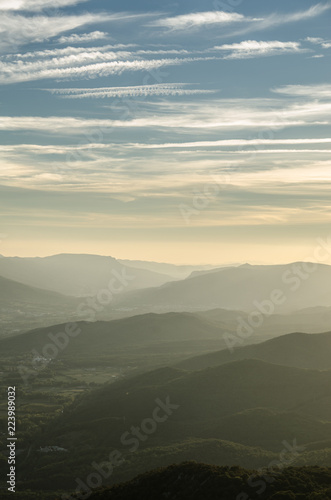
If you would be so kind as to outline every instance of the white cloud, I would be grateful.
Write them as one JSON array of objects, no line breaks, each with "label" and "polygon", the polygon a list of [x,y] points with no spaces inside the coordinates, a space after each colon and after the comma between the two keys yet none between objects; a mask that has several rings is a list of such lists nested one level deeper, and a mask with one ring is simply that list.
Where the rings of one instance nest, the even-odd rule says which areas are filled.
[{"label": "white cloud", "polygon": [[270,29],[290,23],[303,21],[311,19],[319,16],[331,8],[331,3],[330,2],[326,3],[319,3],[313,6],[306,10],[290,13],[282,14],[274,13],[257,22],[253,22],[248,26],[233,33],[233,35],[240,35],[252,32],[260,31]]},{"label": "white cloud", "polygon": [[175,30],[185,30],[202,26],[208,26],[214,24],[227,24],[241,22],[249,20],[242,15],[237,13],[231,13],[220,11],[211,11],[209,12],[203,12],[193,13],[171,17],[163,18],[150,22],[148,26],[159,27],[163,27]]},{"label": "white cloud", "polygon": [[325,12],[331,8],[331,4],[329,2],[323,4],[319,3],[313,6],[306,10],[296,12],[288,14],[278,15],[280,14],[273,14],[269,19],[270,22],[275,21],[279,24],[280,23],[284,23],[295,22],[303,20],[309,19],[320,16]]},{"label": "white cloud", "polygon": [[56,134],[78,134],[95,129],[123,128],[132,129],[152,128],[156,130],[170,129],[179,131],[186,130],[197,130],[201,133],[222,130],[247,130],[254,129],[279,130],[290,127],[298,126],[326,125],[330,123],[331,102],[306,102],[280,106],[279,103],[272,108],[261,105],[251,105],[245,100],[235,102],[213,99],[209,101],[197,102],[192,101],[186,102],[166,103],[166,107],[156,106],[141,108],[138,118],[133,117],[127,120],[127,108],[123,109],[123,119],[83,119],[72,117],[13,117],[3,116],[0,123],[0,130],[17,131],[21,130],[40,131]]},{"label": "white cloud", "polygon": [[63,36],[57,41],[62,44],[71,43],[78,43],[91,42],[97,40],[105,39],[109,36],[108,33],[103,32],[99,31],[95,31],[93,32],[81,34],[74,34],[67,36]]},{"label": "white cloud", "polygon": [[305,40],[313,44],[318,45],[325,49],[331,48],[331,42],[330,40],[326,40],[322,38],[314,37],[307,37]]},{"label": "white cloud", "polygon": [[[39,58],[60,58],[64,56],[69,56],[74,55],[78,56],[85,53],[93,53],[97,54],[101,52],[106,52],[114,50],[125,50],[127,55],[131,55],[132,54],[126,50],[136,46],[133,44],[116,44],[114,45],[108,45],[89,47],[74,47],[70,46],[63,48],[47,49],[39,51],[28,52],[11,55],[7,55],[4,60],[8,64],[22,64],[22,60],[30,59],[34,61],[35,64]],[[59,66],[62,64],[62,60],[60,59],[58,60]],[[120,51],[119,54],[123,54]],[[45,65],[45,62],[42,63]],[[2,66],[3,68],[6,66]]]},{"label": "white cloud", "polygon": [[180,83],[173,83],[171,84],[156,84],[135,86],[123,87],[112,87],[90,88],[77,88],[55,89],[44,89],[54,94],[57,94],[64,98],[78,99],[87,98],[98,98],[121,97],[153,96],[162,95],[160,96],[204,94],[212,93],[214,91],[198,89],[187,89],[188,84]]},{"label": "white cloud", "polygon": [[319,138],[315,139],[307,138],[300,138],[298,139],[234,139],[210,141],[181,142],[177,143],[153,144],[148,144],[136,143],[130,146],[145,149],[168,149],[187,148],[210,147],[237,147],[258,146],[273,145],[271,146],[280,145],[290,145],[323,144],[331,144],[331,138]]},{"label": "white cloud", "polygon": [[[300,44],[296,42],[281,42],[277,41],[261,42],[250,40],[239,43],[224,45],[205,50],[201,54],[178,49],[159,50],[129,50],[135,45],[107,45],[100,47],[69,47],[37,51],[14,55],[10,55],[0,58],[0,84],[49,79],[93,78],[121,74],[125,71],[136,71],[156,69],[166,66],[177,66],[195,62],[225,59],[237,59],[266,56],[288,53],[297,53],[301,51]],[[65,22],[65,18],[59,18],[59,26],[61,30]],[[165,54],[169,57],[159,58],[147,58],[147,56],[160,56]],[[45,30],[49,35],[48,25],[46,21]],[[170,57],[179,55],[184,57]],[[215,53],[223,53],[216,56]],[[223,52],[229,52],[226,56]]]},{"label": "white cloud", "polygon": [[[14,158],[19,154],[27,158],[29,154],[37,155],[58,155],[62,156],[76,151],[85,152],[86,156],[97,155],[109,155],[109,151],[120,151],[121,154],[128,153],[132,154],[138,150],[151,149],[151,150],[174,149],[173,155],[177,150],[184,150],[185,155],[191,155],[196,158],[199,153],[203,154],[205,159],[207,154],[209,159],[220,153],[251,156],[253,151],[254,154],[278,154],[295,153],[303,155],[307,153],[315,154],[330,155],[331,149],[323,149],[319,148],[309,149],[304,148],[296,149],[288,149],[274,148],[275,146],[306,145],[312,145],[331,144],[331,138],[317,139],[301,138],[303,139],[257,140],[232,139],[217,141],[202,141],[155,144],[139,143],[90,143],[75,145],[51,145],[29,144],[0,145],[0,153],[12,153]],[[231,166],[230,160],[223,160],[227,166]],[[233,165],[238,165],[239,160],[233,160]],[[272,148],[263,149],[266,146],[271,146]],[[218,149],[220,148],[235,148],[233,149]],[[81,156],[82,162],[85,157]]]},{"label": "white cloud", "polygon": [[319,84],[317,85],[289,85],[273,89],[273,92],[281,94],[289,95],[299,97],[301,96],[319,99],[326,99],[331,100],[331,84]]},{"label": "white cloud", "polygon": [[271,56],[292,53],[296,53],[304,51],[301,47],[299,42],[264,41],[248,40],[238,43],[226,44],[219,46],[215,46],[214,50],[229,52],[229,54],[225,56],[225,59],[243,59],[266,56]]},{"label": "white cloud", "polygon": [[102,13],[96,14],[88,13],[80,15],[56,15],[50,16],[44,15],[26,16],[4,12],[0,18],[0,33],[1,37],[0,46],[0,50],[16,51],[18,46],[33,42],[41,42],[49,39],[68,31],[71,31],[89,24],[108,22],[128,22],[143,18],[150,17],[150,14],[141,14],[119,13],[112,14]]},{"label": "white cloud", "polygon": [[51,9],[53,10],[58,8],[76,5],[80,3],[86,2],[88,0],[0,0],[0,11],[27,11],[36,12],[41,11],[47,9]]},{"label": "white cloud", "polygon": [[[154,59],[148,60],[140,59],[130,60],[133,54],[116,52],[108,52],[102,53],[97,51],[93,52],[84,51],[76,56],[72,55],[60,59],[55,58],[47,61],[34,61],[25,63],[20,60],[13,62],[0,62],[0,84],[48,79],[87,78],[94,78],[121,74],[125,71],[136,71],[156,69],[166,66],[177,66],[198,61],[203,61],[215,59],[214,57],[192,58]],[[125,58],[129,60],[120,60]]]},{"label": "white cloud", "polygon": [[98,23],[106,21],[110,17],[104,14],[89,14],[65,16],[55,16],[51,17],[38,15],[38,16],[27,17],[26,16],[3,13],[0,18],[0,32],[1,36],[0,49],[5,50],[12,50],[18,46],[33,42],[41,42],[56,36],[61,33],[81,27],[88,24]]}]

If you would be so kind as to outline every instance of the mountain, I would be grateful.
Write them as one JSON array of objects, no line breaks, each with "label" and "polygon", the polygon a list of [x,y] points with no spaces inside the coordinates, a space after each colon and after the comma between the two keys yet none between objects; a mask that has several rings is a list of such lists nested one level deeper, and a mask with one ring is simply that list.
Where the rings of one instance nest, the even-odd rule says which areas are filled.
[{"label": "mountain", "polygon": [[[262,449],[275,452],[279,451],[279,446],[283,441],[292,442],[294,437],[300,445],[305,447],[310,443],[324,443],[323,447],[328,448],[328,442],[331,442],[331,422],[325,422],[316,418],[298,413],[294,411],[282,411],[269,408],[253,408],[241,411],[219,419],[219,420],[199,434],[202,438],[207,439],[213,436],[217,436],[221,439],[230,442],[235,442],[250,447],[258,447]],[[230,463],[234,463],[246,466],[241,461],[231,461]]]},{"label": "mountain", "polygon": [[[192,372],[166,367],[126,378],[83,393],[34,433],[24,453],[20,469],[26,489],[49,488],[74,489],[75,477],[83,479],[96,470],[91,464],[100,464],[108,469],[114,452],[119,462],[106,484],[127,480],[151,468],[193,458],[213,464],[243,465],[257,467],[278,463],[286,458],[286,464],[322,464],[331,460],[331,371],[306,370],[276,365],[256,360],[243,360],[212,368]],[[67,454],[44,456],[37,449],[50,445],[68,449]]]},{"label": "mountain", "polygon": [[[77,431],[77,439],[83,434],[96,446],[118,446],[119,437],[129,429],[150,417],[158,404],[165,405],[170,404],[169,417],[148,440],[148,447],[164,445],[191,437],[224,439],[246,444],[245,427],[239,428],[236,423],[239,417],[235,417],[234,427],[230,429],[228,424],[226,433],[222,428],[222,420],[249,410],[266,409],[287,414],[279,418],[279,430],[273,435],[274,414],[262,413],[264,425],[263,433],[269,432],[269,449],[273,446],[279,447],[279,437],[282,421],[284,439],[295,439],[299,432],[301,437],[309,430],[304,442],[319,441],[323,429],[326,436],[330,436],[330,426],[321,426],[321,421],[331,421],[331,372],[323,372],[286,367],[266,363],[256,360],[245,360],[199,371],[189,372],[167,368],[160,369],[108,385],[96,390],[76,401],[70,410],[52,426],[51,432],[53,442],[60,442],[64,448],[73,431]],[[261,415],[260,410],[254,416],[256,425],[255,436],[259,431],[259,422]],[[252,420],[252,415],[241,416],[241,422]],[[145,442],[141,442],[140,447],[146,447]],[[255,438],[261,441],[266,439],[262,437]],[[250,441],[249,446],[256,445]]]},{"label": "mountain", "polygon": [[0,275],[5,277],[28,285],[69,295],[80,296],[92,295],[103,289],[107,289],[110,281],[113,280],[117,289],[129,290],[159,286],[171,280],[169,276],[145,269],[128,268],[112,257],[93,255],[60,254],[48,257],[40,258],[0,257]]},{"label": "mountain", "polygon": [[[259,337],[264,337],[264,338],[292,333],[294,332],[319,333],[325,332],[330,329],[331,321],[331,307],[324,307],[309,308],[303,309],[289,313],[279,314],[273,314],[269,316],[265,316],[263,321],[260,326],[253,327],[254,333],[254,338]],[[200,317],[217,325],[223,325],[225,329],[226,325],[230,325],[232,330],[238,329],[240,323],[243,324],[242,319],[246,324],[246,328],[250,328],[249,318],[249,314],[242,311],[235,311],[220,309],[212,309],[214,310],[200,311],[195,313]]]},{"label": "mountain", "polygon": [[78,305],[77,299],[71,297],[67,297],[59,293],[43,290],[20,283],[0,276],[0,310],[1,314],[0,327],[0,337],[19,332],[31,327],[44,326],[73,318],[75,315],[74,313]]},{"label": "mountain", "polygon": [[248,359],[258,359],[266,362],[306,369],[331,370],[331,332],[317,334],[293,333],[275,338],[262,343],[240,347],[231,352],[227,349],[207,354],[186,360],[180,363],[179,367],[183,369],[193,370],[197,370],[219,365],[233,361]]},{"label": "mountain", "polygon": [[193,462],[186,462],[180,464],[154,470],[141,475],[126,483],[116,485],[109,489],[105,488],[94,492],[90,497],[91,500],[160,500],[166,498],[180,500],[235,500],[302,500],[325,499],[330,498],[331,469],[317,467],[277,469],[268,472],[267,476],[261,472],[243,469],[239,467],[219,467]]},{"label": "mountain", "polygon": [[[299,263],[285,265],[263,266],[254,266],[246,265],[237,267],[223,268],[202,273],[184,280],[168,283],[154,289],[150,289],[129,293],[119,298],[119,304],[128,307],[146,307],[145,311],[188,310],[204,310],[218,308],[249,311],[265,318],[271,314],[288,312],[309,307],[322,306],[331,307],[331,266],[319,264]],[[255,318],[255,324],[259,321]]]},{"label": "mountain", "polygon": [[33,304],[38,305],[51,304],[55,307],[60,307],[67,301],[75,302],[72,299],[58,293],[44,290],[29,286],[23,284],[0,276],[0,307],[7,307],[16,304]]},{"label": "mountain", "polygon": [[46,346],[51,343],[57,346],[59,360],[64,358],[73,362],[81,361],[99,363],[103,361],[108,362],[114,360],[123,362],[131,357],[131,361],[136,360],[141,362],[153,353],[155,355],[148,362],[157,362],[159,356],[167,356],[167,361],[187,357],[194,354],[224,348],[223,332],[219,327],[189,313],[177,313],[153,314],[154,313],[105,322],[101,321],[91,322],[78,322],[74,325],[75,333],[72,337],[65,333],[69,327],[65,324],[55,325],[26,332],[17,336],[0,341],[1,355],[27,355],[34,349],[41,353],[48,359]]},{"label": "mountain", "polygon": [[206,270],[213,269],[219,266],[201,265],[176,265],[172,264],[147,261],[125,260],[120,259],[117,261],[126,266],[131,267],[138,269],[144,269],[163,274],[170,276],[174,279],[184,279],[191,275],[192,273]]}]

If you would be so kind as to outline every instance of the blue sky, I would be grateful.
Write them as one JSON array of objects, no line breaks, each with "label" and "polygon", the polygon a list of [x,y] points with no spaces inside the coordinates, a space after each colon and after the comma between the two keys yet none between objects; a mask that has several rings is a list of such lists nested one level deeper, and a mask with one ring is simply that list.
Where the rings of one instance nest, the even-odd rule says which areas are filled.
[{"label": "blue sky", "polygon": [[194,263],[263,262],[287,262],[306,258],[317,243],[315,239],[329,235],[330,205],[330,122],[331,100],[330,60],[331,48],[331,3],[306,1],[234,0],[159,2],[52,0],[0,0],[0,134],[1,178],[0,182],[1,242],[0,253],[7,255],[46,255],[62,252],[99,253],[125,258]]}]

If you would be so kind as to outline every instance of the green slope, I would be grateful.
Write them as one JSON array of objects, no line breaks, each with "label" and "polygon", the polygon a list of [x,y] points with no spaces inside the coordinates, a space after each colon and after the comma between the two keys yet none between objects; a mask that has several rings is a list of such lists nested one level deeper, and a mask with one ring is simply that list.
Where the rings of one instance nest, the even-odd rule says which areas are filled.
[{"label": "green slope", "polygon": [[[152,354],[159,357],[162,362],[162,355],[167,360],[182,359],[196,353],[206,352],[225,347],[222,330],[216,326],[187,313],[168,313],[163,315],[149,314],[105,322],[101,321],[93,322],[79,322],[72,327],[65,324],[30,331],[17,336],[0,341],[1,352],[3,356],[16,355],[30,355],[33,349],[47,358],[52,357],[52,350],[45,347],[50,344],[57,345],[57,359],[64,359],[75,364],[79,359],[81,363],[101,362],[122,363],[127,359],[139,360],[148,358]],[[70,337],[64,333],[71,327],[74,332],[74,336]],[[158,361],[152,358],[147,363]]]},{"label": "green slope", "polygon": [[186,360],[180,363],[179,367],[184,369],[193,370],[202,369],[207,367],[220,365],[226,363],[237,360],[250,359],[259,359],[263,361],[289,366],[301,368],[316,369],[322,370],[331,369],[331,332],[320,334],[314,334],[294,333],[278,337],[256,345],[252,345],[243,347],[239,347],[232,352],[227,349]]},{"label": "green slope", "polygon": [[246,499],[275,500],[325,500],[330,498],[331,492],[331,470],[317,467],[301,468],[290,468],[276,472],[268,472],[268,478],[251,470],[247,470],[236,467],[219,467],[193,462],[185,462],[185,463],[151,471],[140,476],[129,482],[115,486],[109,490],[105,489],[91,495],[91,500],[160,500],[166,498],[181,500],[242,500]]}]

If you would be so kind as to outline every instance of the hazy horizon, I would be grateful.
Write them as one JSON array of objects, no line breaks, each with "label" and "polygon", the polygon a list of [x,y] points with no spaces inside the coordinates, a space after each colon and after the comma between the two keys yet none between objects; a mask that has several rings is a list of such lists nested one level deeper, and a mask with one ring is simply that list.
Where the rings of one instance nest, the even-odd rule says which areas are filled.
[{"label": "hazy horizon", "polygon": [[61,251],[57,253],[33,254],[9,254],[0,253],[0,257],[19,258],[43,258],[52,257],[60,255],[85,255],[106,257],[110,257],[120,261],[133,261],[131,262],[139,261],[141,262],[161,264],[168,264],[176,266],[213,266],[217,267],[228,266],[238,266],[248,264],[254,266],[263,265],[261,266],[266,266],[289,265],[294,263],[303,262],[331,265],[329,262],[321,262],[317,259],[309,259],[309,258],[279,261],[278,262],[249,260],[217,262],[209,261],[192,261],[187,259],[182,261],[160,260],[144,258],[136,258],[132,255],[124,257],[121,255],[117,255],[113,253],[96,253],[79,251],[72,252]]}]

